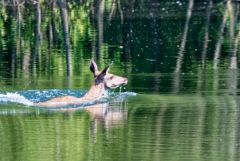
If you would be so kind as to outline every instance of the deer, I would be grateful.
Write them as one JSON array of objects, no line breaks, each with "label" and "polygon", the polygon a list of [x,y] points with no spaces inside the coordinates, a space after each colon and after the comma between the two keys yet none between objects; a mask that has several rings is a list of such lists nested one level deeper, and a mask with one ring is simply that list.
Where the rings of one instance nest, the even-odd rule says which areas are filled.
[{"label": "deer", "polygon": [[112,74],[109,73],[109,69],[112,64],[112,63],[106,67],[101,71],[98,70],[98,67],[94,59],[91,59],[90,64],[90,71],[92,72],[94,77],[94,81],[92,85],[86,94],[82,97],[78,98],[79,97],[69,96],[62,96],[54,98],[51,99],[44,102],[39,102],[34,104],[34,106],[41,107],[51,108],[52,107],[56,108],[57,107],[64,107],[70,105],[77,105],[86,103],[99,100],[100,99],[104,97],[107,97],[108,91],[110,89],[114,89],[118,87],[123,85],[127,85],[128,81],[128,79],[124,77],[119,76]]}]

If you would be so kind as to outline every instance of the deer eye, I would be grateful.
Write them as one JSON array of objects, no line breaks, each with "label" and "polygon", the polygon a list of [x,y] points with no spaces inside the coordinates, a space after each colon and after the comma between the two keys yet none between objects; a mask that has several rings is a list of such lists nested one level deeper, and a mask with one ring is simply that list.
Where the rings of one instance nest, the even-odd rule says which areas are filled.
[{"label": "deer eye", "polygon": [[112,80],[114,77],[115,76],[112,76],[108,79]]}]

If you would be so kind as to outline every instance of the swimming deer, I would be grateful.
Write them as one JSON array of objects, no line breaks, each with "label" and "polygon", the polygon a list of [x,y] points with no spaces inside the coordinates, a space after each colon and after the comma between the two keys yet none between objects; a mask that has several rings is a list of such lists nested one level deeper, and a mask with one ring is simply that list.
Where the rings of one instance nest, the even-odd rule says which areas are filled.
[{"label": "swimming deer", "polygon": [[126,85],[128,83],[128,79],[126,78],[115,75],[108,73],[111,64],[106,67],[101,71],[98,70],[98,67],[94,60],[92,59],[90,63],[90,70],[93,74],[94,78],[94,82],[87,93],[82,97],[80,98],[72,96],[67,96],[57,97],[44,102],[35,103],[34,105],[36,106],[43,107],[59,107],[71,105],[76,105],[86,103],[91,101],[95,101],[103,97],[107,97],[108,89],[113,89],[118,87],[122,85]]}]

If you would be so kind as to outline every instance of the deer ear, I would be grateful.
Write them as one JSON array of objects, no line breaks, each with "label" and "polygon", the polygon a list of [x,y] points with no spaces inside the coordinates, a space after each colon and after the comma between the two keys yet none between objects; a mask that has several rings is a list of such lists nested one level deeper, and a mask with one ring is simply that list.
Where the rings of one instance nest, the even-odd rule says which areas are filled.
[{"label": "deer ear", "polygon": [[102,72],[98,75],[97,76],[97,80],[103,80],[103,79],[106,75],[107,74],[110,67],[110,65],[106,67],[101,71]]},{"label": "deer ear", "polygon": [[110,65],[109,65],[103,69],[99,75],[101,75],[105,76],[107,74],[110,67]]},{"label": "deer ear", "polygon": [[112,63],[108,65],[108,66],[103,69],[99,75],[101,75],[105,76],[108,72],[110,68],[113,63],[112,61]]},{"label": "deer ear", "polygon": [[106,76],[106,73],[108,73],[110,66],[109,64],[108,66],[103,69],[101,73],[104,73]]},{"label": "deer ear", "polygon": [[98,74],[99,73],[97,65],[94,60],[93,58],[90,63],[90,70],[93,74],[95,78]]}]

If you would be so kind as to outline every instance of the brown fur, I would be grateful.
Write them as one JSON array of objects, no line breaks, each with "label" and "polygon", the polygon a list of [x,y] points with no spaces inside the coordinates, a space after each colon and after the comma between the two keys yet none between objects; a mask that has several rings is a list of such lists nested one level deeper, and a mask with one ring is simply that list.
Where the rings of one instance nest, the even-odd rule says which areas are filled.
[{"label": "brown fur", "polygon": [[105,96],[109,88],[116,88],[122,85],[126,85],[128,81],[127,78],[122,77],[118,76],[108,73],[109,67],[111,66],[107,66],[103,71],[99,72],[96,64],[94,60],[91,60],[90,69],[93,74],[95,79],[93,84],[89,90],[84,96],[80,98],[72,96],[65,96],[54,98],[44,102],[36,103],[35,106],[44,107],[60,107],[70,105],[75,105],[97,100]]}]

